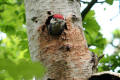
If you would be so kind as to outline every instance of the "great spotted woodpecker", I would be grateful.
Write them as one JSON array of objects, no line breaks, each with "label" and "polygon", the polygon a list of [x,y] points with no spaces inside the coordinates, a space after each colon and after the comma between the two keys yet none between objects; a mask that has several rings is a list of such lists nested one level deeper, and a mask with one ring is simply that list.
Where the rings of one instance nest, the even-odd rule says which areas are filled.
[{"label": "great spotted woodpecker", "polygon": [[67,29],[65,21],[63,15],[59,14],[55,14],[53,15],[49,14],[48,18],[45,23],[47,27],[48,33],[51,35],[59,35],[64,31],[62,30]]}]

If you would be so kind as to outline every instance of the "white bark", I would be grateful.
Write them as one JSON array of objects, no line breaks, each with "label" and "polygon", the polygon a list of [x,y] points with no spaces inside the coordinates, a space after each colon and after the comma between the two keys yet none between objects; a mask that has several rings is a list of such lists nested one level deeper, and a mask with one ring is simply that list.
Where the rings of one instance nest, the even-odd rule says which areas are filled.
[{"label": "white bark", "polygon": [[[39,33],[37,31],[38,27],[43,24],[47,16],[46,12],[48,11],[52,11],[54,13],[58,13],[62,14],[66,17],[72,14],[72,15],[76,15],[79,20],[79,21],[74,24],[77,25],[78,29],[80,29],[80,34],[83,38],[84,36],[82,29],[82,20],[80,14],[80,5],[78,1],[76,0],[25,0],[26,13],[27,27],[27,31],[29,43],[29,46],[31,57],[33,61],[37,61],[42,60],[37,56],[43,54],[41,49],[39,48],[41,47],[38,41]],[[42,62],[48,69],[48,74],[47,72],[43,80],[47,80],[49,78],[55,78],[55,79],[60,80],[84,80],[88,78],[92,73],[92,67],[90,63],[90,57],[91,59],[88,49],[86,50],[83,48],[80,49],[84,52],[80,51],[87,57],[85,58],[75,62],[73,61],[68,62],[68,66],[69,65],[74,67],[71,72],[71,73],[68,72],[67,76],[64,77],[64,79],[62,78],[58,75],[58,77],[57,78],[54,76],[51,75],[51,71],[54,67],[54,65],[52,68],[51,65],[52,65],[50,61],[54,55],[52,55],[46,56],[46,60]],[[65,64],[64,60],[60,60],[60,62],[61,63],[58,63],[59,67],[58,67],[60,69],[65,69],[63,68],[62,68],[63,64]],[[63,57],[62,54],[65,54],[60,52],[58,53],[60,54],[56,53],[58,57],[57,56],[58,62],[59,62],[59,58],[60,59]],[[86,42],[84,37],[83,39],[84,40],[79,43],[81,43],[83,47],[87,48]],[[37,17],[38,22],[33,22],[32,19],[33,17]],[[80,68],[76,67],[75,64],[79,64]],[[84,63],[84,65],[82,64],[80,65],[79,63]],[[84,54],[88,54],[88,56],[87,56]],[[61,72],[62,75],[65,74]],[[57,76],[57,72],[56,70],[56,74]],[[63,70],[63,72],[66,71],[64,70]],[[57,79],[59,77],[61,78]],[[55,72],[54,70],[53,73]],[[80,58],[79,56],[78,58]],[[61,68],[60,67],[61,65]]]},{"label": "white bark", "polygon": [[[74,14],[81,20],[78,23],[79,27],[81,26],[82,28],[82,23],[80,22],[82,22],[80,14],[80,6],[79,2],[76,1],[78,0],[72,0],[74,1],[70,0],[25,0],[26,13],[27,29],[29,43],[29,47],[32,59],[34,60],[32,61],[36,60],[36,57],[34,57],[38,54],[37,50],[38,51],[37,49],[39,49],[39,46],[37,42],[38,40],[38,36],[36,35],[38,35],[36,31],[37,27],[39,27],[41,23],[42,24],[44,22],[47,16],[46,12],[48,11],[52,11],[54,13],[58,13],[63,14],[66,18],[69,15],[73,14],[74,16]],[[38,18],[38,23],[33,22],[32,19],[34,17],[38,17],[37,20]]]}]

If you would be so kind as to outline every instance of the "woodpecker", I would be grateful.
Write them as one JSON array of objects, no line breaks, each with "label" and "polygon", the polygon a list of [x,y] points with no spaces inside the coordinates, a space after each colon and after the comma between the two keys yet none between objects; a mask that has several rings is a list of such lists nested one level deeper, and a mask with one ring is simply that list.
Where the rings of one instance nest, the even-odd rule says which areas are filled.
[{"label": "woodpecker", "polygon": [[66,26],[66,25],[63,15],[59,14],[56,14],[48,16],[48,20],[47,18],[45,25],[46,24],[48,32],[50,35],[59,35],[64,31],[62,30],[67,29]]}]

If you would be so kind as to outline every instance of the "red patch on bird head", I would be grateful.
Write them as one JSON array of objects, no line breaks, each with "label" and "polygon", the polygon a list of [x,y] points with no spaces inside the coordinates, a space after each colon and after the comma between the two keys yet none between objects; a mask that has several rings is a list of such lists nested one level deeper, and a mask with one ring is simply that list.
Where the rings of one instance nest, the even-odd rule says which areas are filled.
[{"label": "red patch on bird head", "polygon": [[54,14],[53,17],[55,18],[64,20],[64,19],[63,15],[59,14]]}]

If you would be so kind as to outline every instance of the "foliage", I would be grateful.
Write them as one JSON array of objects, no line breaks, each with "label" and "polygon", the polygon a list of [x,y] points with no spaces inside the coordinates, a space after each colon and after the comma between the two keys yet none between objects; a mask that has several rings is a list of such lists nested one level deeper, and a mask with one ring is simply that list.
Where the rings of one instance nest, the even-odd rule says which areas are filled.
[{"label": "foliage", "polygon": [[94,46],[95,48],[96,49],[92,49],[90,50],[96,53],[98,53],[98,55],[102,53],[103,53],[103,51],[105,47],[106,43],[106,39],[102,37],[104,36],[98,31],[100,31],[100,27],[98,23],[96,21],[94,17],[95,14],[94,11],[90,11],[90,13],[89,11],[85,18],[83,22],[83,26],[85,29],[85,34],[88,44],[89,47]]},{"label": "foliage", "polygon": [[27,36],[25,22],[26,24],[25,17],[25,11],[24,7],[23,0],[0,0],[0,32],[0,36],[4,36],[1,33],[2,33],[6,34],[6,38],[2,39],[0,39],[0,80],[22,80],[22,79],[26,80],[30,80],[34,77],[40,77],[44,75],[45,69],[40,63],[36,62],[37,63],[32,63],[30,57],[29,53],[28,44]]},{"label": "foliage", "polygon": [[106,2],[107,3],[111,5],[113,4],[113,0],[105,0]]},{"label": "foliage", "polygon": [[[118,68],[117,72],[120,72],[120,64],[119,66],[120,62],[120,29],[116,29],[113,33],[113,38],[109,44],[113,46],[115,49],[114,53],[111,55],[106,55],[106,57],[104,57],[104,60],[103,58],[100,64],[99,69],[101,71],[105,70],[109,70],[116,71],[117,67]],[[117,45],[114,44],[114,40],[117,39],[119,41]]]},{"label": "foliage", "polygon": [[[105,38],[103,38],[102,34],[99,32],[100,28],[99,24],[97,23],[94,17],[94,13],[95,15],[94,11],[90,11],[90,13],[89,11],[83,22],[83,25],[85,29],[85,34],[90,50],[96,53],[97,53],[97,55],[103,54],[102,53],[106,46],[106,44],[110,44],[113,48],[114,46],[114,50],[115,50],[112,55],[108,55],[109,53],[106,54],[104,58],[100,61],[98,68],[98,71],[113,71],[120,72],[120,64],[119,66],[120,62],[120,29],[116,29],[113,33],[113,37],[111,41],[109,42],[107,42]],[[111,5],[113,4],[113,0],[105,0],[105,2]],[[114,41],[115,39],[119,40],[119,44],[117,45],[118,46],[114,45]],[[91,50],[91,46],[94,46],[94,50],[93,47]]]},{"label": "foliage", "polygon": [[6,59],[2,58],[4,59],[0,59],[0,71],[1,73],[0,74],[3,74],[0,76],[0,80],[4,80],[9,79],[7,80],[11,79],[12,80],[12,79],[16,80],[20,80],[18,79],[23,80],[21,79],[27,80],[31,79],[35,76],[38,77],[42,77],[44,73],[43,70],[45,69],[40,65],[42,64],[35,62],[37,63],[32,63],[31,61],[27,61],[24,59],[22,59],[16,62],[16,63],[10,60],[11,59]]},{"label": "foliage", "polygon": [[120,30],[118,29],[116,29],[113,33],[113,39],[116,38],[120,38]]},{"label": "foliage", "polygon": [[[100,28],[99,24],[97,23],[94,17],[94,11],[90,11],[85,18],[83,22],[83,25],[85,29],[85,35],[89,46],[93,46],[97,48],[93,49],[92,49],[89,47],[91,51],[95,52],[98,55],[102,54],[104,49],[105,49],[107,42],[105,38],[103,38],[102,34],[99,32]],[[100,63],[98,67],[98,71],[107,71],[111,70],[112,71],[116,71],[117,67],[118,68],[117,72],[120,72],[120,71],[119,67],[120,69],[119,63],[120,65],[120,29],[116,29],[113,33],[113,37],[111,41],[112,42],[107,43],[113,46],[112,47],[116,48],[115,49],[114,53],[112,55],[108,55],[109,53],[106,54],[104,58],[100,61]],[[119,40],[119,44],[117,46],[113,44],[115,39],[118,39]]]}]

